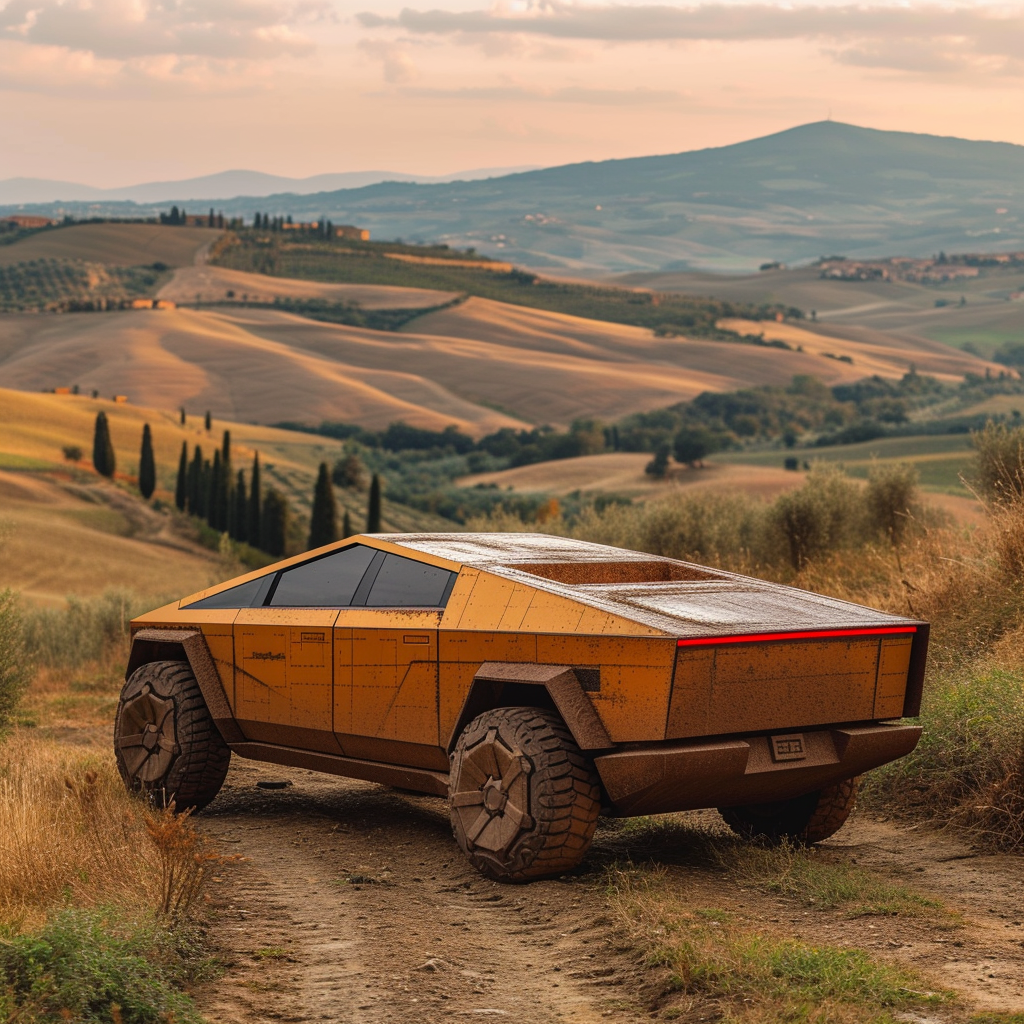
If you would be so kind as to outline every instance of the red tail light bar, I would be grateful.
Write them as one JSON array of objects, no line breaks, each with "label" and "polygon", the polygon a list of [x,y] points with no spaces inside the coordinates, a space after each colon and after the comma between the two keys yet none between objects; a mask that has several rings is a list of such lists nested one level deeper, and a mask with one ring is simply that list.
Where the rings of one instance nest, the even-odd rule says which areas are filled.
[{"label": "red tail light bar", "polygon": [[746,634],[742,635],[680,639],[676,642],[678,647],[789,640],[857,637],[861,636],[902,635],[915,634],[918,630],[914,625],[905,627],[892,627],[857,629],[817,630],[773,633]]}]

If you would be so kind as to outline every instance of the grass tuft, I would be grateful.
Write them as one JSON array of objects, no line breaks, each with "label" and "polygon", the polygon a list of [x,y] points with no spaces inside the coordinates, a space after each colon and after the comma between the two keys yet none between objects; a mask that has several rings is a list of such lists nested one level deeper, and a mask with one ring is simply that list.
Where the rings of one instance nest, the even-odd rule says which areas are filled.
[{"label": "grass tuft", "polygon": [[683,893],[672,892],[663,872],[612,869],[609,873],[610,900],[632,945],[643,955],[646,966],[664,970],[664,981],[654,1001],[659,1005],[675,1003],[664,1016],[701,1016],[728,1021],[785,1021],[821,1024],[837,1021],[861,1024],[891,1020],[894,1011],[942,1003],[949,995],[934,991],[915,973],[874,959],[864,950],[811,944],[752,930],[734,922],[728,912],[695,908]]}]

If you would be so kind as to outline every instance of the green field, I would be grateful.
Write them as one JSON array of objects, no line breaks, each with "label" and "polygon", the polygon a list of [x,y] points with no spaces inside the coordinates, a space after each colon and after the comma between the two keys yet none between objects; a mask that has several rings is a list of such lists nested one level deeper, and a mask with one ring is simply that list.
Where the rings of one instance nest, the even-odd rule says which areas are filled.
[{"label": "green field", "polygon": [[931,339],[956,348],[963,349],[967,346],[973,346],[974,351],[986,358],[991,358],[996,350],[1007,344],[1020,343],[1024,338],[1024,331],[1011,328],[998,329],[979,326],[978,328],[962,327],[949,328],[945,327],[930,328],[923,332]]},{"label": "green field", "polygon": [[720,453],[714,457],[714,462],[783,468],[786,457],[797,457],[801,463],[819,461],[842,464],[851,476],[865,479],[875,463],[910,462],[918,469],[922,489],[970,497],[971,492],[960,478],[969,474],[973,451],[969,434],[931,436],[880,439],[855,445],[750,451]]}]

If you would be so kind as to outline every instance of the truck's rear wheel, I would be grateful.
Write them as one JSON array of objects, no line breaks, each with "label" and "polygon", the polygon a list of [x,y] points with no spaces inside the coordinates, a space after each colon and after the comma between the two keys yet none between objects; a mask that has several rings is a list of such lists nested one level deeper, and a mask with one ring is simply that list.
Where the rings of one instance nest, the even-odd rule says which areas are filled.
[{"label": "truck's rear wheel", "polygon": [[797,798],[777,802],[719,809],[720,814],[732,830],[741,836],[777,842],[785,840],[808,845],[828,839],[841,828],[854,808],[859,780],[854,777]]},{"label": "truck's rear wheel", "polygon": [[473,865],[489,878],[505,882],[521,882],[559,874],[575,867],[581,862],[592,840],[600,808],[600,783],[593,764],[580,750],[562,720],[552,711],[534,708],[502,708],[479,715],[462,733],[453,752],[449,788],[449,803],[454,837]]},{"label": "truck's rear wheel", "polygon": [[177,810],[200,809],[212,801],[221,788],[228,769],[231,751],[216,728],[190,666],[182,661],[160,661],[144,665],[133,673],[122,690],[115,719],[114,744],[118,768],[127,789],[147,795],[158,806],[174,805]]}]

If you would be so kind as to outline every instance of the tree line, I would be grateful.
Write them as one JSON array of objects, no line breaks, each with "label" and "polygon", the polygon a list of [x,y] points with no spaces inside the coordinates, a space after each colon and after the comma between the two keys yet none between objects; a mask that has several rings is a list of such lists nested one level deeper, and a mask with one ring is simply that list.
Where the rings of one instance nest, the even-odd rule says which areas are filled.
[{"label": "tree line", "polygon": [[[224,429],[221,444],[208,457],[198,442],[190,453],[188,440],[182,442],[174,491],[174,506],[181,512],[206,522],[210,528],[278,558],[286,554],[293,514],[286,496],[275,488],[262,486],[260,456],[256,451],[247,477],[246,470],[233,464],[230,430]],[[361,487],[362,464],[353,464],[352,458],[339,460],[333,472],[322,461],[315,484],[307,545],[308,550],[350,536],[355,532],[347,508],[339,519],[334,485]],[[112,480],[117,462],[106,412],[96,414],[91,462],[98,473]],[[144,500],[150,500],[157,486],[157,476],[152,433],[149,423],[143,425],[137,486]],[[382,487],[379,475],[374,473],[369,490],[365,532],[381,532]],[[81,450],[71,445],[64,450],[67,457],[81,458]],[[204,419],[207,432],[213,426],[209,411]]]}]

